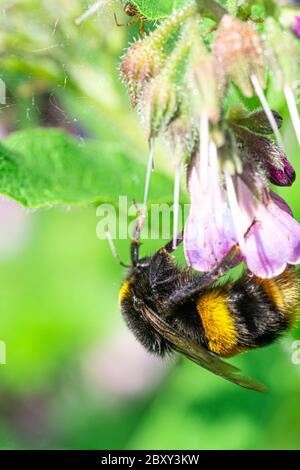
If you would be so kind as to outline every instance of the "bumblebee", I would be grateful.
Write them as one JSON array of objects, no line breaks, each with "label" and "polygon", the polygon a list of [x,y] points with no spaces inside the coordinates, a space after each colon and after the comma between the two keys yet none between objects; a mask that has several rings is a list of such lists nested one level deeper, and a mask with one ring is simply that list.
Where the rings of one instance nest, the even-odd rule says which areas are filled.
[{"label": "bumblebee", "polygon": [[[210,272],[202,275],[190,269],[178,266],[171,255],[174,249],[171,241],[152,256],[140,259],[139,255],[141,222],[139,219],[131,245],[131,265],[125,281],[121,287],[119,297],[122,314],[129,328],[138,340],[149,352],[162,357],[176,351],[208,370],[234,383],[246,388],[262,392],[267,390],[263,384],[240,375],[239,369],[223,360],[245,351],[271,344],[284,332],[293,325],[300,298],[300,290],[299,279],[295,268],[290,266],[280,275],[271,279],[259,279],[246,270],[237,282],[216,283],[232,265],[233,260],[239,255],[238,246],[234,246],[225,258]],[[183,233],[178,237],[176,245],[183,241]]]},{"label": "bumblebee", "polygon": [[140,20],[139,33],[142,37],[144,34],[144,24],[147,19],[142,15],[138,9],[132,2],[128,1],[124,3],[120,0],[125,13],[127,15],[133,18],[125,25],[118,22],[116,14],[114,14],[115,20],[117,26],[128,26],[137,24]]}]

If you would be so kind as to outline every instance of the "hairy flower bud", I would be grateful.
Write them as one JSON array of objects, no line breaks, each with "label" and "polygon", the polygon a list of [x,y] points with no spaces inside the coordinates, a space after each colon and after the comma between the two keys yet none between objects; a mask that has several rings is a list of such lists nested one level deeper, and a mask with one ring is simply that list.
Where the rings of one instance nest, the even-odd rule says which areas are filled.
[{"label": "hairy flower bud", "polygon": [[129,93],[133,107],[137,105],[139,96],[144,86],[149,80],[157,75],[161,70],[166,60],[166,56],[164,51],[164,47],[166,42],[172,33],[181,23],[192,15],[197,12],[197,5],[193,3],[176,12],[164,21],[147,37],[134,43],[128,50],[121,63],[120,70],[122,79],[128,88]]},{"label": "hairy flower bud", "polygon": [[168,75],[163,72],[151,80],[144,91],[143,98],[140,105],[141,106],[140,113],[142,117],[146,135],[148,140],[157,137],[161,130],[165,129],[175,115],[178,108],[178,99],[176,86],[170,79]]},{"label": "hairy flower bud", "polygon": [[[239,126],[244,127],[254,133],[266,135],[269,135],[273,133],[273,130],[267,117],[264,111],[257,111],[250,114],[245,115],[240,117],[236,115],[233,119],[233,122]],[[276,111],[272,110],[273,115],[279,129],[281,128],[282,124],[282,117]]]},{"label": "hairy flower bud", "polygon": [[285,84],[293,85],[293,83],[297,78],[297,46],[295,38],[293,38],[292,34],[282,29],[275,19],[268,17],[265,23],[266,49],[267,56],[270,68],[271,68],[273,78],[278,89],[282,90]]},{"label": "hairy flower bud", "polygon": [[264,67],[264,56],[263,45],[259,34],[249,25],[229,15],[225,15],[221,20],[213,45],[213,52],[223,72],[225,79],[231,79],[237,84],[245,96],[250,97],[253,95],[253,89],[251,81],[251,76],[256,76],[262,88],[265,86]]},{"label": "hairy flower bud", "polygon": [[206,54],[198,59],[194,66],[189,65],[188,70],[187,80],[190,92],[190,96],[193,113],[197,119],[200,118],[201,113],[205,112],[208,117],[209,121],[215,124],[219,121],[221,108],[220,101],[220,97],[222,88],[217,71],[217,63],[214,57],[211,55]]},{"label": "hairy flower bud", "polygon": [[134,107],[137,105],[138,97],[146,82],[159,73],[164,59],[164,55],[160,47],[155,47],[152,40],[148,39],[138,41],[130,47],[122,61],[120,69],[121,71],[121,76],[128,89],[132,104]]},{"label": "hairy flower bud", "polygon": [[186,158],[190,157],[193,151],[196,141],[196,133],[192,126],[191,121],[187,116],[180,116],[174,119],[167,128],[165,136],[168,147],[171,163],[175,167],[179,164]]},{"label": "hairy flower bud", "polygon": [[155,77],[145,86],[140,104],[140,113],[144,121],[147,138],[150,139],[155,138],[161,131],[165,129],[178,112],[180,103],[179,92],[181,84],[181,79],[177,76],[182,77],[182,63],[186,62],[186,58],[189,56],[190,48],[192,44],[192,39],[189,31],[188,24],[183,29],[181,35],[175,44],[167,62],[160,73]]}]

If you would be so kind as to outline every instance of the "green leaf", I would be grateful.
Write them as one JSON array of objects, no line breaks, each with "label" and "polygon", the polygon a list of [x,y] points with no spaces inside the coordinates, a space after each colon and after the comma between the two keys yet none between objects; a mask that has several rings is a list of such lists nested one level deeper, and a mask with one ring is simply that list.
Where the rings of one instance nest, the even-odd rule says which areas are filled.
[{"label": "green leaf", "polygon": [[133,0],[132,3],[134,3],[142,14],[147,18],[154,20],[166,17],[170,15],[173,11],[181,9],[182,7],[191,3],[191,0],[162,0],[158,1],[148,0]]},{"label": "green leaf", "polygon": [[[15,132],[2,141],[0,148],[0,192],[18,201],[27,207],[32,208],[53,205],[79,205],[97,202],[107,202],[117,205],[119,195],[127,195],[130,201],[134,198],[138,201],[142,201],[145,177],[147,156],[145,154],[145,166],[133,157],[134,151],[129,150],[125,153],[120,144],[101,144],[88,141],[77,140],[59,130],[49,129],[35,129],[35,130]],[[153,202],[170,202],[172,195],[172,179],[156,171],[153,175],[149,200]]]},{"label": "green leaf", "polygon": [[[191,4],[193,0],[161,0],[157,1],[149,0],[131,0],[137,7],[140,12],[147,18],[151,20],[155,20],[166,17],[186,6]],[[211,18],[216,21],[219,21],[226,12],[222,5],[227,2],[223,1],[203,0],[197,0],[199,6],[199,10],[203,16]]]}]

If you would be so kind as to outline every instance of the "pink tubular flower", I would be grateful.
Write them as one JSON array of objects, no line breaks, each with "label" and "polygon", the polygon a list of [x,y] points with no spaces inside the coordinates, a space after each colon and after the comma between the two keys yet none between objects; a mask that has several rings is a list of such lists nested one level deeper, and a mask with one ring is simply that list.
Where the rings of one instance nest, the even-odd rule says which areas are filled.
[{"label": "pink tubular flower", "polygon": [[298,264],[300,261],[300,226],[296,220],[287,212],[287,208],[283,206],[284,202],[277,195],[276,199],[270,197],[266,203],[258,200],[241,178],[237,178],[237,193],[238,193],[242,227],[246,229],[243,255],[248,268],[256,275],[263,278],[269,278],[274,277],[282,273],[288,264]]},{"label": "pink tubular flower", "polygon": [[[205,193],[200,187],[196,172],[193,168],[189,181],[189,188],[191,196],[191,209],[185,229],[185,254],[188,264],[199,271],[209,271],[221,260],[235,243],[239,243],[242,257],[250,270],[257,276],[263,278],[272,278],[283,272],[288,264],[298,264],[300,260],[300,226],[292,216],[286,203],[278,196],[270,192],[266,198],[259,199],[240,176],[228,177],[232,182],[232,186],[227,185],[227,199],[226,192],[219,183],[207,185]],[[214,181],[211,172],[207,181]],[[235,195],[229,194],[234,187]],[[236,200],[236,204],[232,204],[232,200]],[[218,205],[214,204],[217,197]]]},{"label": "pink tubular flower", "polygon": [[218,175],[214,168],[209,167],[207,181],[209,181],[205,188],[201,188],[197,170],[193,166],[189,180],[189,187],[191,198],[191,205],[189,215],[185,229],[184,246],[185,256],[189,265],[200,271],[210,271],[215,264],[224,257],[236,241],[235,233],[232,221],[230,210],[226,200],[225,190],[220,186]]}]

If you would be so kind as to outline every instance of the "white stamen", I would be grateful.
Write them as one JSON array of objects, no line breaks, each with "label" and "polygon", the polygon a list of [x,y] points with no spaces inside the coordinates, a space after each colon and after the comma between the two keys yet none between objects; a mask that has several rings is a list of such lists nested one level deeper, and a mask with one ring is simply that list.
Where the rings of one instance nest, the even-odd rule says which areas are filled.
[{"label": "white stamen", "polygon": [[252,75],[251,78],[252,83],[256,93],[261,103],[272,129],[278,143],[280,147],[284,150],[284,143],[279,130],[278,126],[271,109],[269,105],[265,95],[256,76],[257,75]]},{"label": "white stamen", "polygon": [[300,145],[300,119],[294,94],[290,85],[286,84],[284,87],[284,91],[289,110],[293,125],[299,145]]},{"label": "white stamen", "polygon": [[145,184],[144,195],[144,204],[143,202],[144,209],[144,213],[148,212],[147,211],[147,205],[148,197],[150,182],[151,174],[153,170],[154,166],[154,141],[152,138],[149,143],[149,155],[147,169]]},{"label": "white stamen", "polygon": [[200,120],[200,161],[197,166],[199,181],[200,179],[200,184],[203,189],[207,185],[208,175],[209,149],[209,122],[207,113],[203,112],[201,115]]},{"label": "white stamen", "polygon": [[237,196],[232,178],[228,171],[224,172],[224,173],[227,192],[229,205],[230,207],[234,226],[241,251],[244,251],[245,244],[244,237],[244,233],[242,229],[241,218],[241,214],[238,202]]},{"label": "white stamen", "polygon": [[219,171],[218,162],[217,147],[215,142],[211,141],[209,145],[210,166],[210,170],[209,185],[213,185],[214,199],[214,206],[212,209],[216,217],[216,223],[218,227],[222,226],[223,219],[222,208],[222,203],[220,195],[219,180]]},{"label": "white stamen", "polygon": [[174,207],[173,211],[174,215],[173,228],[173,249],[176,249],[177,245],[178,225],[179,217],[179,213],[180,191],[180,187],[181,165],[181,161],[177,166],[175,171],[174,186],[174,203],[173,207]]},{"label": "white stamen", "polygon": [[75,20],[75,24],[78,25],[79,25],[91,16],[96,13],[99,9],[103,7],[107,4],[113,0],[100,0],[95,3],[89,8],[79,17]]}]

